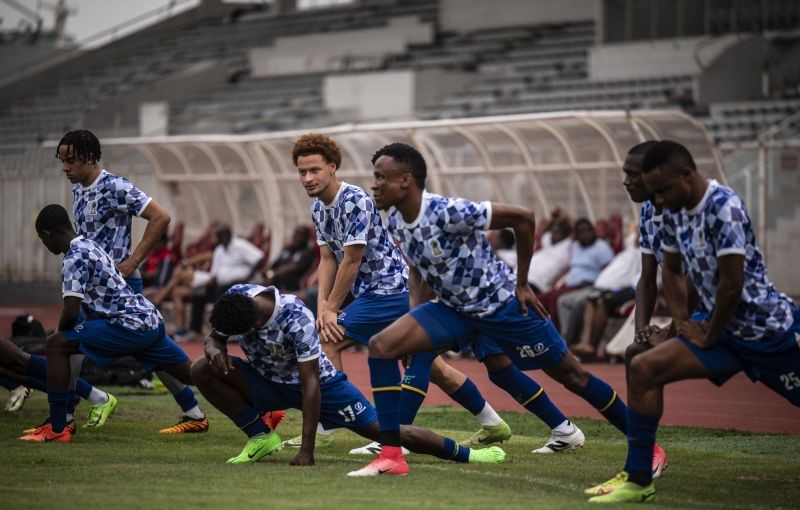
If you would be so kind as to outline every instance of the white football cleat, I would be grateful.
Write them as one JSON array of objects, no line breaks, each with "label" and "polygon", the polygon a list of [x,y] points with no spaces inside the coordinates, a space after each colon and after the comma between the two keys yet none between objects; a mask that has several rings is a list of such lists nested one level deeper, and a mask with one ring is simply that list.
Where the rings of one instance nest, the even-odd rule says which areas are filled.
[{"label": "white football cleat", "polygon": [[573,424],[574,429],[571,433],[565,434],[561,434],[554,431],[545,446],[532,451],[532,453],[545,453],[543,454],[557,453],[571,450],[576,448],[583,447],[585,441],[585,437],[581,430],[575,425]]},{"label": "white football cleat", "polygon": [[4,408],[6,411],[13,412],[17,411],[22,408],[26,400],[31,394],[32,390],[21,385],[9,391],[10,392]]},{"label": "white football cleat", "polygon": [[[380,443],[376,442],[372,442],[362,447],[349,450],[349,454],[354,455],[371,455],[376,456],[381,453],[381,447]],[[404,447],[402,447],[402,451],[403,455],[408,455],[410,451]]]}]

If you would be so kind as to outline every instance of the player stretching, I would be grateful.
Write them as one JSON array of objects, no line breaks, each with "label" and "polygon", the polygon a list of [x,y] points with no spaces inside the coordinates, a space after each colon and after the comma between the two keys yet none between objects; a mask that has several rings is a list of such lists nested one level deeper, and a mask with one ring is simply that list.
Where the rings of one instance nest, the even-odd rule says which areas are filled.
[{"label": "player stretching", "polygon": [[[337,370],[342,370],[341,351],[357,343],[366,345],[371,337],[409,311],[407,267],[397,247],[392,243],[373,200],[359,187],[337,181],[335,172],[341,165],[341,150],[333,140],[321,134],[309,134],[298,139],[294,146],[292,156],[299,173],[300,180],[310,197],[314,197],[311,210],[321,252],[317,325],[323,348]],[[404,375],[399,406],[400,424],[411,425],[432,381],[479,420],[481,427],[465,444],[473,446],[505,441],[511,437],[511,430],[486,401],[472,381],[459,371],[449,366],[435,353],[422,353],[408,362]],[[351,451],[351,453],[377,453],[380,445],[374,444]],[[351,293],[356,299],[345,308],[340,308]],[[291,446],[299,446],[300,437],[286,443]]]},{"label": "player stretching", "polygon": [[[797,341],[800,328],[797,305],[790,299],[776,290],[766,275],[766,270],[745,205],[731,189],[708,180],[698,173],[692,156],[684,146],[671,141],[660,141],[646,152],[642,165],[645,185],[655,197],[654,204],[670,211],[663,221],[661,246],[664,251],[663,277],[664,289],[678,335],[633,358],[630,363],[628,456],[625,467],[629,480],[612,493],[591,498],[594,503],[647,502],[654,499],[655,491],[649,467],[659,420],[663,410],[663,386],[669,383],[691,378],[709,378],[719,385],[742,370],[754,381],[760,381],[796,405],[800,405],[800,384],[795,384],[800,368],[800,351]],[[687,289],[682,270],[682,264],[698,295],[703,313],[689,317],[687,310]]]},{"label": "player stretching", "polygon": [[[425,193],[426,165],[420,153],[408,145],[396,143],[380,148],[373,157],[374,171],[373,191],[376,203],[382,209],[391,209],[387,222],[389,231],[398,242],[412,269],[412,291],[421,291],[439,299],[421,304],[371,339],[369,345],[370,376],[381,428],[382,455],[363,468],[352,472],[348,476],[369,476],[407,471],[408,467],[399,447],[398,422],[394,410],[397,406],[399,372],[396,360],[407,355],[450,348],[476,338],[479,347],[485,344],[493,351],[499,347],[514,362],[497,372],[490,371],[490,378],[553,428],[552,452],[583,445],[583,434],[552,404],[539,385],[518,370],[541,369],[589,402],[617,427],[625,431],[626,407],[609,385],[591,375],[569,354],[566,346],[533,293],[526,279],[533,250],[534,217],[530,211],[516,206],[487,202],[479,203]],[[513,228],[517,240],[518,276],[494,255],[485,236],[485,229]]]},{"label": "player stretching", "polygon": [[[232,286],[215,305],[210,319],[213,330],[205,343],[205,358],[198,358],[192,367],[192,377],[203,395],[218,409],[231,419],[249,438],[242,452],[227,461],[232,464],[253,462],[280,449],[280,437],[268,428],[261,417],[266,411],[290,408],[303,409],[302,444],[291,464],[301,466],[314,465],[315,428],[319,422],[328,430],[344,427],[369,439],[378,439],[379,433],[375,411],[364,396],[348,381],[345,374],[337,371],[321,350],[313,314],[299,299],[289,294],[280,294],[276,288],[245,284]],[[480,450],[472,450],[419,427],[403,426],[403,444],[413,451],[459,462],[482,463],[503,463],[505,458],[503,450],[495,446]],[[248,360],[227,356],[227,339],[234,335],[239,336],[239,342]]]},{"label": "player stretching", "polygon": [[[158,369],[166,371],[186,384],[191,384],[190,361],[184,352],[166,335],[162,317],[156,308],[140,294],[134,293],[126,283],[111,257],[96,243],[76,234],[72,227],[66,210],[59,205],[51,204],[41,210],[35,222],[37,235],[50,252],[64,255],[61,272],[62,282],[63,307],[57,332],[47,339],[47,389],[50,412],[49,426],[38,429],[36,433],[20,438],[27,441],[46,442],[71,442],[72,430],[66,426],[67,410],[72,393],[69,387],[71,373],[69,357],[81,351],[101,367],[125,355],[133,356],[148,370]],[[84,320],[79,322],[81,313]]]},{"label": "player stretching", "polygon": [[[67,132],[58,144],[56,156],[62,163],[64,173],[73,185],[73,217],[77,233],[95,242],[109,254],[115,262],[120,272],[134,293],[141,293],[143,284],[137,267],[147,256],[165,232],[171,217],[157,202],[137,188],[126,179],[103,170],[98,165],[102,155],[99,141],[94,134],[84,129]],[[161,430],[162,435],[189,432],[202,432],[208,429],[208,421],[200,409],[193,392],[190,388],[166,373],[158,373],[159,377],[171,393],[185,414],[176,425]],[[135,249],[131,252],[132,216],[139,216],[148,221],[142,239]]]},{"label": "player stretching", "polygon": [[[673,327],[663,328],[649,324],[656,304],[657,296],[657,278],[658,266],[663,263],[664,255],[661,247],[663,212],[662,207],[653,203],[653,196],[644,185],[642,174],[642,162],[644,155],[649,148],[656,145],[656,141],[647,141],[639,144],[630,149],[623,164],[624,186],[633,202],[642,204],[639,222],[639,239],[642,261],[642,271],[636,287],[635,328],[635,340],[626,350],[626,377],[630,372],[630,362],[633,357],[664,341]],[[591,496],[611,493],[628,480],[628,473],[623,470],[610,480],[585,490],[584,493]],[[666,464],[666,452],[656,443],[653,451],[652,474],[653,478],[659,477]],[[696,303],[696,298],[690,305],[687,310],[692,310]],[[692,288],[690,296],[696,296]]]}]

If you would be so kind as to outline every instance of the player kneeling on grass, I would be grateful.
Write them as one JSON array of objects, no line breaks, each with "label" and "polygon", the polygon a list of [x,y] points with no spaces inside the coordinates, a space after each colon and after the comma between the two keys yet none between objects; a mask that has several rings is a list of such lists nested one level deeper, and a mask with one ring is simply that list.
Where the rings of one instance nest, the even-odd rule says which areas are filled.
[{"label": "player kneeling on grass", "polygon": [[[191,384],[189,357],[166,333],[162,317],[156,308],[140,294],[134,293],[126,283],[110,256],[94,242],[76,234],[65,209],[59,205],[51,204],[42,209],[35,222],[37,234],[48,250],[55,254],[64,254],[62,266],[62,285],[63,307],[57,332],[47,339],[47,390],[50,407],[50,425],[20,439],[38,442],[71,442],[72,431],[66,424],[68,405],[74,394],[71,384],[70,356],[83,353],[101,367],[123,356],[133,356],[148,370],[164,370],[185,384]],[[79,323],[81,313],[86,320]]]},{"label": "player kneeling on grass", "polygon": [[[205,358],[197,359],[192,367],[192,376],[195,384],[208,401],[227,416],[250,438],[240,455],[227,460],[231,463],[253,462],[282,448],[281,438],[265,424],[261,417],[267,411],[290,408],[301,409],[303,413],[302,446],[290,465],[313,465],[316,430],[318,421],[325,429],[347,428],[366,438],[374,440],[380,438],[376,412],[367,400],[342,372],[337,372],[320,347],[319,337],[311,311],[294,295],[280,294],[276,288],[244,284],[231,287],[214,306],[210,319],[213,331],[205,340]],[[458,462],[485,463],[503,463],[506,452],[495,446],[477,451],[461,446],[451,439],[441,437],[426,429],[408,426],[401,431],[403,445],[412,451]],[[227,338],[239,335],[239,343],[246,355],[248,361],[227,355]]]}]

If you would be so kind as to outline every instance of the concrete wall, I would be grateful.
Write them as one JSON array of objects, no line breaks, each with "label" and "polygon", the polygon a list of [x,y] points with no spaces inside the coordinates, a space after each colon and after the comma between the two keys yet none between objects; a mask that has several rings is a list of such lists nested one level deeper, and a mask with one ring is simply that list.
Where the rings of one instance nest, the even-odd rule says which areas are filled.
[{"label": "concrete wall", "polygon": [[452,31],[463,32],[488,28],[528,25],[597,19],[598,9],[598,0],[593,0],[440,0],[439,19],[442,29]]},{"label": "concrete wall", "polygon": [[682,38],[640,42],[600,45],[590,48],[589,61],[589,72],[591,80],[605,80],[653,77],[657,76],[696,75],[730,48],[739,42],[737,36],[724,36],[716,38]]},{"label": "concrete wall", "polygon": [[87,129],[97,129],[107,133],[117,130],[122,134],[158,134],[146,132],[157,127],[153,126],[141,125],[141,105],[155,101],[166,102],[182,99],[190,95],[224,84],[227,76],[225,66],[211,62],[199,62],[169,75],[154,83],[138,87],[125,94],[116,96],[98,106],[86,120]]},{"label": "concrete wall", "polygon": [[420,44],[429,43],[434,40],[434,28],[431,24],[420,22],[417,17],[397,17],[390,20],[388,26],[371,29],[277,38],[271,47],[254,48],[249,51],[250,67],[254,76],[262,76],[314,72],[335,71],[358,65],[363,62],[379,63],[383,56],[392,53],[405,53],[409,44]]},{"label": "concrete wall", "polygon": [[343,74],[327,76],[323,84],[323,99],[326,108],[334,114],[346,112],[354,116],[356,121],[402,120],[414,118],[416,110],[421,106],[435,101],[454,92],[462,90],[474,80],[474,76],[462,73],[433,70],[424,71],[403,70],[357,74]]},{"label": "concrete wall", "polygon": [[704,104],[718,102],[757,99],[761,97],[762,68],[764,47],[762,39],[757,36],[752,36],[743,39],[735,45],[729,47],[705,68],[698,81],[699,103]]}]

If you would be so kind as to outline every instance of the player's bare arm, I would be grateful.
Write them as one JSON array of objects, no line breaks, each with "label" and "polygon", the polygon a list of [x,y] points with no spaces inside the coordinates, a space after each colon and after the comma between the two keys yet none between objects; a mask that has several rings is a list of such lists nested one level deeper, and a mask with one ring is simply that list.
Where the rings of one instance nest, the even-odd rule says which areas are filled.
[{"label": "player's bare arm", "polygon": [[302,429],[302,445],[298,453],[289,464],[295,466],[309,466],[314,465],[314,450],[317,424],[319,420],[321,401],[321,393],[319,379],[319,358],[298,363],[298,368],[302,391],[303,424]]},{"label": "player's bare arm", "polygon": [[75,327],[79,315],[81,303],[81,298],[74,296],[65,296],[63,300],[63,306],[59,321],[58,331],[66,331]]},{"label": "player's bare arm", "polygon": [[492,203],[492,215],[490,229],[513,228],[516,240],[517,266],[517,276],[516,293],[523,315],[527,315],[527,310],[530,306],[543,318],[547,318],[548,314],[546,310],[536,297],[527,281],[528,272],[534,249],[535,217],[534,213],[526,208],[502,203]]},{"label": "player's bare arm", "polygon": [[228,337],[213,330],[206,338],[204,342],[204,354],[213,369],[219,372],[227,375],[229,371],[234,369],[234,365],[227,352],[227,341]]},{"label": "player's bare arm", "polygon": [[[359,270],[364,253],[365,245],[361,244],[355,244],[344,247],[343,260],[338,266],[330,293],[320,301],[319,310],[317,321],[320,335],[324,341],[336,343],[344,340],[344,330],[337,322],[338,314],[342,304],[350,292]],[[319,297],[323,297],[321,288]]]},{"label": "player's bare arm", "polygon": [[410,309],[428,301],[435,299],[435,294],[430,286],[422,277],[418,269],[410,266],[408,283],[409,287],[409,303]]},{"label": "player's bare arm", "polygon": [[163,207],[154,200],[151,200],[140,216],[147,221],[147,224],[142,239],[127,259],[119,263],[118,268],[123,277],[129,277],[145,259],[162,236],[166,231],[171,220],[170,216]]},{"label": "player's bare arm", "polygon": [[678,333],[683,335],[694,344],[701,348],[710,348],[715,344],[729,322],[733,317],[741,296],[744,283],[744,268],[745,256],[738,254],[729,254],[717,258],[719,278],[715,300],[714,310],[710,320],[707,324],[693,323],[678,326]]}]

